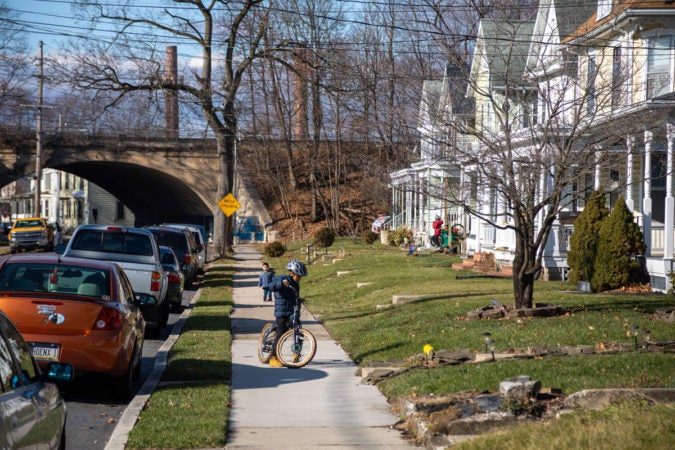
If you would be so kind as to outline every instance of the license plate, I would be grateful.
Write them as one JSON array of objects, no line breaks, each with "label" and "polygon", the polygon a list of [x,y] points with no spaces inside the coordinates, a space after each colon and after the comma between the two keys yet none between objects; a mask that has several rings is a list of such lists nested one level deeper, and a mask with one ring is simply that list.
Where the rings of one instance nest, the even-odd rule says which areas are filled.
[{"label": "license plate", "polygon": [[40,343],[29,343],[30,349],[31,347],[31,352],[35,360],[44,361],[58,361],[59,359],[60,346],[58,344]]}]

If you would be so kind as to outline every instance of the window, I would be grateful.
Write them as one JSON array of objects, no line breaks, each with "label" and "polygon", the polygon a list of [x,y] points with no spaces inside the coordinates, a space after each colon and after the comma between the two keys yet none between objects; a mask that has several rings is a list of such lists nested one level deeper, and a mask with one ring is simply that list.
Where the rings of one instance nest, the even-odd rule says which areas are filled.
[{"label": "window", "polygon": [[613,0],[597,0],[597,19],[595,20],[600,20],[609,15],[612,9],[613,4]]},{"label": "window", "polygon": [[667,36],[654,39],[650,44],[648,52],[647,73],[647,98],[650,99],[670,92],[670,70],[671,36]]},{"label": "window", "polygon": [[[20,378],[22,384],[28,384],[37,377],[37,371],[30,350],[19,333],[10,323],[5,320],[0,320],[0,327],[10,350],[13,353],[16,360],[20,365],[22,375]],[[15,377],[10,386],[15,387],[19,379]],[[5,381],[3,378],[3,388]]]},{"label": "window", "polygon": [[586,82],[587,94],[586,104],[587,108],[587,114],[592,115],[595,111],[595,81],[597,73],[596,61],[594,55],[589,55],[588,62]]},{"label": "window", "polygon": [[622,105],[622,98],[624,98],[624,87],[626,84],[625,76],[626,76],[623,65],[622,54],[622,47],[615,47],[613,50],[612,73],[612,86],[611,99],[612,109],[615,109]]}]

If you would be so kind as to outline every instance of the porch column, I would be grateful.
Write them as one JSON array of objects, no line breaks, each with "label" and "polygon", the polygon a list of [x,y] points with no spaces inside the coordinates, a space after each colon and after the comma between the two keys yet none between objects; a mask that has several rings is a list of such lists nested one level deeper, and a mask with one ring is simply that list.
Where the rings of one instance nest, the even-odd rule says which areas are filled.
[{"label": "porch column", "polygon": [[635,137],[631,135],[626,138],[627,157],[626,168],[626,189],[625,198],[626,204],[628,208],[633,213],[635,209],[635,203],[633,198],[633,194],[632,190],[633,186],[633,168],[634,170],[633,152],[635,145]]},{"label": "porch column", "polygon": [[596,146],[594,154],[595,158],[594,167],[594,188],[593,186],[594,191],[599,191],[601,184],[601,173],[600,156],[601,148]]},{"label": "porch column", "polygon": [[673,196],[673,145],[675,137],[675,124],[668,123],[666,126],[667,136],[667,167],[665,209],[664,232],[664,259],[669,260],[673,258],[675,210],[675,200]]},{"label": "porch column", "polygon": [[643,231],[645,242],[647,248],[645,257],[651,255],[651,246],[652,242],[651,229],[652,209],[651,186],[651,150],[653,138],[653,133],[649,131],[644,131],[644,143],[645,147],[644,154],[645,163],[644,178],[643,209]]}]

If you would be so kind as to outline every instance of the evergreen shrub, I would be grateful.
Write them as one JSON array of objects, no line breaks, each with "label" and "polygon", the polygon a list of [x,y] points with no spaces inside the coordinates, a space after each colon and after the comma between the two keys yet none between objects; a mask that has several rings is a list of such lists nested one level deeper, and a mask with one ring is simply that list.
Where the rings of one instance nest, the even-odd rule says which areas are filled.
[{"label": "evergreen shrub", "polygon": [[362,235],[362,239],[367,245],[371,245],[378,239],[379,235],[371,230],[366,230]]},{"label": "evergreen shrub", "polygon": [[580,281],[590,281],[594,272],[595,260],[601,225],[604,219],[609,215],[609,211],[605,204],[605,194],[601,191],[593,191],[587,201],[584,209],[574,222],[574,230],[570,238],[567,262],[571,270],[568,275],[568,281],[574,284]]},{"label": "evergreen shrub", "polygon": [[275,242],[268,243],[264,248],[264,254],[269,257],[279,257],[283,255],[286,251],[286,247],[280,242]]},{"label": "evergreen shrub", "polygon": [[329,247],[333,244],[335,237],[335,232],[331,229],[326,227],[317,231],[314,238],[318,241],[321,246],[325,247]]},{"label": "evergreen shrub", "polygon": [[634,220],[633,215],[627,207],[622,196],[610,214],[603,222],[601,226],[595,261],[595,269],[591,278],[591,288],[595,291],[613,290],[642,280],[641,266],[635,257],[645,253],[646,247],[641,230]]}]

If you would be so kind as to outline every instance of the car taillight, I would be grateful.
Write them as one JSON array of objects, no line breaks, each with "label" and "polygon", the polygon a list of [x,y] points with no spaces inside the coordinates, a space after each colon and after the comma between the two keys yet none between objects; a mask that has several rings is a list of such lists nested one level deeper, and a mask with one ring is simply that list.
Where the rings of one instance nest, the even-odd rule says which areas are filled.
[{"label": "car taillight", "polygon": [[180,278],[177,273],[173,272],[171,272],[168,277],[169,282],[174,283],[180,283]]},{"label": "car taillight", "polygon": [[117,330],[121,328],[124,320],[122,314],[117,310],[110,308],[103,307],[93,326],[93,330]]},{"label": "car taillight", "polygon": [[151,291],[158,291],[160,290],[160,286],[161,274],[158,272],[154,272],[152,273],[151,286]]},{"label": "car taillight", "polygon": [[184,263],[186,264],[190,264],[191,262],[192,256],[190,254],[186,254],[184,258]]}]

